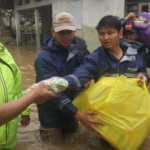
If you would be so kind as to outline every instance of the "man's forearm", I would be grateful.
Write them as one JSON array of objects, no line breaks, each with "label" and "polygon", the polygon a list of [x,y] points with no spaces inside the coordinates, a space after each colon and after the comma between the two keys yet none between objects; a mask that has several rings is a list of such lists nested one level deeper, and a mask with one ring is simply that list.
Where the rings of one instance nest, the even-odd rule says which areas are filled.
[{"label": "man's forearm", "polygon": [[56,95],[52,93],[53,92],[47,90],[44,82],[41,82],[32,92],[25,96],[20,98],[19,99],[0,106],[0,126],[6,123],[16,117],[28,106],[32,103],[35,103],[40,104],[44,103],[48,100],[52,99],[56,97]]},{"label": "man's forearm", "polygon": [[0,126],[4,124],[18,116],[25,108],[33,102],[34,102],[34,97],[30,94],[25,96],[21,98],[19,98],[19,99],[8,103],[0,106]]}]

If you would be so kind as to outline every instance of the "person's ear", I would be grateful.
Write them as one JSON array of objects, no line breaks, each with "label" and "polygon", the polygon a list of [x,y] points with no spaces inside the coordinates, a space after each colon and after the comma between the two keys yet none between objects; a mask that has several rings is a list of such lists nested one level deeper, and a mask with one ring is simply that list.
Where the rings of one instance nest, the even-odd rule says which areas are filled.
[{"label": "person's ear", "polygon": [[123,31],[121,29],[119,32],[119,38],[123,38]]},{"label": "person's ear", "polygon": [[54,28],[51,28],[51,32],[53,37],[55,37],[55,33]]}]

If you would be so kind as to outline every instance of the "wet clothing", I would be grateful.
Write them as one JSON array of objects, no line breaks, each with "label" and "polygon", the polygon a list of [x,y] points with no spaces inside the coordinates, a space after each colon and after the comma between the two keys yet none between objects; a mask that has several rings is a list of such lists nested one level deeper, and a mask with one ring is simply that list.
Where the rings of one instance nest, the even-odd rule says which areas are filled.
[{"label": "wet clothing", "polygon": [[[72,73],[79,66],[83,59],[81,52],[73,45],[70,46],[69,50],[55,43],[55,42],[54,38],[53,38],[46,41],[43,49],[36,59],[34,64],[36,73],[36,82],[56,76],[64,76]],[[70,122],[71,118],[76,114],[77,110],[73,105],[71,101],[75,98],[75,96],[79,94],[78,91],[70,91],[66,90],[65,92],[60,92],[62,93],[57,94],[56,98],[55,98],[50,101],[48,101],[41,105],[37,105],[38,109],[39,117],[40,122],[43,127],[52,128],[59,128],[64,126]]]},{"label": "wet clothing", "polygon": [[144,65],[148,68],[150,68],[150,49],[146,48],[148,47],[143,46],[143,49],[141,53],[143,59]]},{"label": "wet clothing", "polygon": [[[135,45],[133,46],[136,47],[138,49],[138,53],[141,54],[144,66],[148,68],[150,68],[150,50],[146,47],[145,46],[145,45],[137,41],[134,41],[134,44],[133,42],[133,41],[130,40],[124,39],[124,41],[128,41],[126,42],[133,44],[131,45]],[[141,48],[138,48],[139,47]]]},{"label": "wet clothing", "polygon": [[[81,53],[84,59],[87,55],[91,54],[90,53],[87,48],[86,41],[80,37],[78,36],[74,36],[74,38],[72,42],[75,46]],[[53,39],[51,38],[47,40]]]},{"label": "wet clothing", "polygon": [[[142,57],[144,64],[147,68],[150,68],[150,49],[148,49],[144,44],[143,47],[141,49],[141,53],[140,53]],[[126,24],[127,21],[123,18],[121,19],[120,20],[122,27]],[[136,42],[138,42],[137,40]],[[140,42],[139,41],[139,43],[140,43]]]},{"label": "wet clothing", "polygon": [[87,46],[85,40],[80,37],[76,36],[75,36],[73,40],[73,42],[75,45],[81,52],[84,58],[88,55],[90,54],[90,53],[87,48]]},{"label": "wet clothing", "polygon": [[120,42],[120,46],[123,52],[123,56],[120,60],[116,59],[109,51],[102,46],[97,49],[92,53],[86,57],[80,67],[76,69],[73,73],[69,75],[64,77],[69,83],[69,89],[75,89],[80,88],[81,85],[85,85],[86,82],[92,79],[96,80],[95,81],[99,80],[102,76],[110,76],[115,77],[120,75],[124,75],[130,78],[138,77],[136,76],[140,73],[141,73],[149,80],[146,69],[144,65],[142,60],[141,55],[139,52],[144,44],[133,42],[135,41],[130,41],[121,39]]},{"label": "wet clothing", "polygon": [[120,21],[122,28],[124,25],[125,23],[126,25],[127,20],[123,18],[121,18]]},{"label": "wet clothing", "polygon": [[[17,66],[12,57],[5,47],[0,43],[0,94],[0,105],[10,102],[22,96],[22,90],[21,75],[20,71]],[[5,148],[11,149],[12,148],[16,145],[16,140],[18,125],[18,117],[16,117],[16,118],[0,127],[0,149]],[[23,115],[29,115],[30,111],[28,107],[22,114]]]},{"label": "wet clothing", "polygon": [[63,134],[66,135],[64,134],[71,133],[75,133],[77,131],[78,127],[79,127],[78,122],[75,118],[72,117],[72,118],[69,123],[64,126],[65,127],[59,128],[50,128],[42,127],[44,126],[40,125],[40,132],[41,138],[45,141],[50,142],[56,144],[61,144],[63,140]]}]

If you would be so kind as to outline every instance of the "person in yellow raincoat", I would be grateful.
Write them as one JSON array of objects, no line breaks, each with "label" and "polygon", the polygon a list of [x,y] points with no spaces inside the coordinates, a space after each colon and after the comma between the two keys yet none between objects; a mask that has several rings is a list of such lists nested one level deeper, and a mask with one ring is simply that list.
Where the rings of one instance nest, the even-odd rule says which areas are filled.
[{"label": "person in yellow raincoat", "polygon": [[[4,46],[0,42],[0,94],[0,105],[10,102],[21,97],[23,93],[22,90],[21,74],[19,69],[16,64],[11,55]],[[7,123],[0,127],[0,150],[3,149],[12,149],[16,144],[16,138],[18,126],[18,118],[19,117],[15,118],[11,121]],[[30,120],[29,113],[30,115],[30,110],[28,107],[26,110],[22,112],[21,117],[22,118],[21,123],[23,126],[27,126],[29,124]],[[2,28],[0,28],[0,36],[2,32]]]}]

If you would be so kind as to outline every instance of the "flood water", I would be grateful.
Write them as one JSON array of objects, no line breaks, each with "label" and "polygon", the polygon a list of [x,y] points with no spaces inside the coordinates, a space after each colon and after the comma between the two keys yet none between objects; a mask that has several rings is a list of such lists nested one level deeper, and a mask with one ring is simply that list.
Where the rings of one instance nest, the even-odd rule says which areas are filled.
[{"label": "flood water", "polygon": [[[33,104],[31,106],[31,121],[29,126],[27,127],[23,127],[19,124],[17,139],[18,138],[17,146],[12,150],[114,150],[109,144],[102,139],[95,133],[93,133],[84,128],[80,123],[80,127],[76,133],[72,135],[67,135],[64,137],[63,144],[59,146],[45,143],[41,140],[38,129],[39,128],[39,124],[36,106],[37,105]],[[36,48],[34,47],[25,47],[27,46],[21,47],[17,47],[14,45],[6,45],[6,46],[16,62],[21,71],[22,75],[23,90],[27,89],[27,88],[35,82],[35,73],[33,65],[33,63],[40,50],[36,50]],[[145,140],[139,149],[140,150],[150,150],[150,134]]]}]

